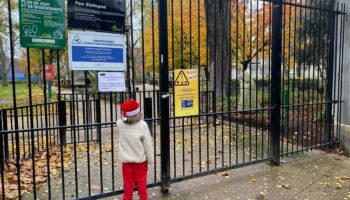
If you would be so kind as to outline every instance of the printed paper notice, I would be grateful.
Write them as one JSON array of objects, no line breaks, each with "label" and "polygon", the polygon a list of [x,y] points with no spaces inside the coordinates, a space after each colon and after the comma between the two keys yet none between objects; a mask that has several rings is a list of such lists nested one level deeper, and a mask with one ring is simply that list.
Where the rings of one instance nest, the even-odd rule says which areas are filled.
[{"label": "printed paper notice", "polygon": [[125,84],[125,77],[124,72],[99,72],[98,75],[98,81],[99,91],[102,92],[122,92],[126,91]]},{"label": "printed paper notice", "polygon": [[174,84],[175,96],[175,116],[177,117],[197,115],[199,114],[199,103],[198,105],[199,100],[198,75],[198,70],[194,69],[175,69],[174,74],[175,80]]}]

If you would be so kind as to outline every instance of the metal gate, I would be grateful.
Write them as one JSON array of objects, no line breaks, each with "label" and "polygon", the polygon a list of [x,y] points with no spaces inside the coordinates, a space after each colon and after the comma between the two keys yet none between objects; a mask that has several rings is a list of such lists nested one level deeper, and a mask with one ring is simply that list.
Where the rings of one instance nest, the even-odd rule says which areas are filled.
[{"label": "metal gate", "polygon": [[[128,91],[121,93],[101,93],[96,90],[96,73],[91,71],[68,71],[66,51],[43,49],[20,49],[17,40],[18,36],[16,3],[10,1],[0,3],[8,8],[1,17],[5,32],[1,36],[0,45],[9,47],[8,61],[12,77],[10,86],[1,88],[5,90],[10,87],[12,93],[10,103],[0,105],[0,129],[1,199],[94,199],[108,197],[122,193],[121,165],[118,154],[118,136],[115,122],[120,116],[120,103],[131,97],[141,103],[143,115],[151,130],[155,149],[155,164],[149,168],[148,187],[160,186],[164,193],[172,183],[244,166],[268,161],[278,166],[281,157],[317,148],[328,148],[339,142],[339,138],[343,80],[344,17],[345,5],[326,0],[192,0],[126,1],[127,69],[126,74]],[[178,69],[194,69],[198,70],[199,114],[185,117],[175,117],[175,107],[174,72]],[[44,67],[46,63],[55,64],[57,72],[53,83],[55,96],[49,101]],[[27,73],[27,84],[16,81],[16,67],[19,57],[24,57],[21,62]],[[41,73],[44,78],[40,84],[36,77]],[[20,89],[25,84],[25,90]]]}]

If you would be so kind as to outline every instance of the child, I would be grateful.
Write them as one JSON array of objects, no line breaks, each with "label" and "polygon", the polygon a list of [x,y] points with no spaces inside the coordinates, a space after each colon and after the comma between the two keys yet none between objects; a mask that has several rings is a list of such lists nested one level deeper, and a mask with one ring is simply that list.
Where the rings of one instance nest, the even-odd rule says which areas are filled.
[{"label": "child", "polygon": [[121,106],[123,119],[117,121],[117,127],[119,131],[119,153],[122,164],[122,169],[124,188],[123,200],[132,200],[135,182],[137,187],[140,200],[148,200],[147,185],[146,187],[147,179],[148,164],[153,164],[154,160],[154,157],[152,140],[149,129],[145,121],[141,119],[140,106],[135,100],[127,100]]}]

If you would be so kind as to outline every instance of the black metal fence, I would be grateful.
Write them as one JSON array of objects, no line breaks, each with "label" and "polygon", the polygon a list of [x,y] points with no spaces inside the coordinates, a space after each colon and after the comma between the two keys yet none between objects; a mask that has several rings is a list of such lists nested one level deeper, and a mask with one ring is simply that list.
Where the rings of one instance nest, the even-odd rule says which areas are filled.
[{"label": "black metal fence", "polygon": [[[28,100],[24,106],[18,106],[16,99],[16,81],[12,79],[13,103],[10,108],[1,109],[0,131],[1,199],[85,199],[102,198],[122,193],[121,165],[118,154],[118,136],[115,122],[120,116],[120,103],[129,98],[135,98],[141,105],[143,114],[153,136],[155,164],[149,168],[148,187],[161,186],[162,191],[166,192],[171,183],[248,165],[269,161],[278,165],[281,157],[317,148],[327,148],[339,142],[339,121],[341,114],[343,67],[344,15],[345,5],[332,3],[325,0],[307,1],[295,0],[259,1],[237,0],[217,1],[211,0],[126,1],[127,9],[126,23],[130,28],[127,32],[127,93],[100,93],[92,90],[93,78],[84,70],[84,85],[77,87],[73,72],[63,73],[65,55],[59,50],[38,50],[42,55],[41,66],[55,58],[57,70],[57,101],[48,103],[46,89],[47,85],[44,80],[42,103],[34,103],[31,76],[33,50],[25,49],[28,77]],[[198,69],[199,114],[185,117],[175,117],[174,69]],[[12,43],[16,31],[9,17],[9,37],[11,52],[12,77],[14,77],[14,56],[18,46]],[[68,76],[71,81],[68,88],[61,85],[63,75]],[[11,4],[8,4],[8,16],[11,16]]]}]

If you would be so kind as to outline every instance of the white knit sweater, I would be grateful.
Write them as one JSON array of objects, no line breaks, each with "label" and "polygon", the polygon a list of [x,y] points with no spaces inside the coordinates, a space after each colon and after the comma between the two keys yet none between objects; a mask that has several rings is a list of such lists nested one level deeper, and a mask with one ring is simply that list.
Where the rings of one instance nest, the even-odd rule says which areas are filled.
[{"label": "white knit sweater", "polygon": [[119,140],[119,152],[120,158],[123,163],[141,163],[147,160],[149,164],[154,163],[154,155],[153,144],[149,129],[145,121],[141,120],[133,124],[129,124],[125,123],[121,120],[117,120],[117,127],[120,135]]}]

